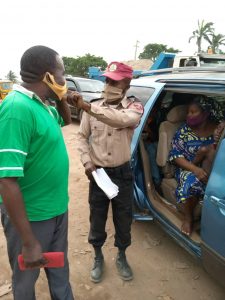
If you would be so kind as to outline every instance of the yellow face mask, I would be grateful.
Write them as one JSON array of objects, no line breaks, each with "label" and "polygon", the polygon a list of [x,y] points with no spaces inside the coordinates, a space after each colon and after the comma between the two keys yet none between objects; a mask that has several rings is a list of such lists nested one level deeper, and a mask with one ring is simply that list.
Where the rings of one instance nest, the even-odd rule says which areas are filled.
[{"label": "yellow face mask", "polygon": [[66,81],[64,85],[59,85],[55,80],[53,75],[48,72],[47,71],[42,81],[47,84],[52,91],[56,94],[60,101],[65,94],[66,94],[68,89],[67,88]]}]

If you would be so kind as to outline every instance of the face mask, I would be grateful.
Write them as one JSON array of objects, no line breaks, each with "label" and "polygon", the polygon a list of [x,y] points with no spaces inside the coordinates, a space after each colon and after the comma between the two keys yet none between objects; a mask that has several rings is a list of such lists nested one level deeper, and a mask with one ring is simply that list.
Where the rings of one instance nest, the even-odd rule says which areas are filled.
[{"label": "face mask", "polygon": [[67,93],[67,88],[66,81],[64,85],[60,85],[55,81],[54,76],[47,72],[46,73],[44,79],[42,81],[47,84],[52,91],[56,94],[59,99],[60,100],[61,100],[63,96]]},{"label": "face mask", "polygon": [[103,96],[106,100],[109,103],[120,100],[123,98],[124,94],[123,90],[122,89],[111,86],[108,83],[107,85],[106,83],[105,88],[103,92]]},{"label": "face mask", "polygon": [[194,117],[187,117],[187,122],[188,126],[192,127],[196,127],[200,125],[205,121],[206,121],[209,116],[209,113],[208,112],[204,112]]}]

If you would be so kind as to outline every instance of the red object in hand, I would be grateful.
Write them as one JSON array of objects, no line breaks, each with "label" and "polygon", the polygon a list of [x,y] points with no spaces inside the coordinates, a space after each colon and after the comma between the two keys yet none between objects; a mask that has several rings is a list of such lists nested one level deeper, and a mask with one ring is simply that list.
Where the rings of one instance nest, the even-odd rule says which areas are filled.
[{"label": "red object in hand", "polygon": [[[41,267],[42,268],[57,268],[64,267],[64,252],[47,252],[42,255],[47,259],[48,263],[42,266]],[[19,267],[21,271],[28,270],[32,269],[30,268],[25,266],[23,256],[21,255],[18,256],[18,261]],[[41,268],[39,267],[37,267],[37,268]]]}]

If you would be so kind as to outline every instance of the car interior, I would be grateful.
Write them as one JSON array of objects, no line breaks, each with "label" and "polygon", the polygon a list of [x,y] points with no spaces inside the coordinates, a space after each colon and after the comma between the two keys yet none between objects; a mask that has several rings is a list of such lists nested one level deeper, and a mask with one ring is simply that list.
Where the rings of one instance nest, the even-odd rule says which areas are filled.
[{"label": "car interior", "polygon": [[[144,174],[144,179],[146,194],[148,195],[148,199],[156,210],[175,226],[179,229],[181,228],[182,220],[182,215],[179,211],[176,205],[176,199],[175,192],[177,185],[174,175],[174,166],[168,162],[168,157],[173,137],[175,133],[182,123],[184,123],[186,119],[188,103],[192,100],[193,94],[172,92],[173,91],[166,92],[164,91],[154,105],[160,107],[161,117],[158,123],[158,135],[156,161],[161,173],[162,177],[160,188],[160,190],[156,188],[152,177],[149,158],[145,146],[145,133],[143,130],[139,145],[139,150],[140,158]],[[193,232],[190,237],[193,241],[199,243],[201,239],[200,236],[200,225],[202,202],[201,200],[196,207],[194,213],[194,218],[195,220]],[[217,101],[219,100],[224,109],[225,100],[223,96],[217,96]]]}]

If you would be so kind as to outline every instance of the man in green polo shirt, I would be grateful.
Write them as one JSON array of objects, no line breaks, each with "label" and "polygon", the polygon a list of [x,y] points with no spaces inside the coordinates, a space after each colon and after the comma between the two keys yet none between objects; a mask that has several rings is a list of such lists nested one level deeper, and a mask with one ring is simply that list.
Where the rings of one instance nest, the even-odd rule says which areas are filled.
[{"label": "man in green polo shirt", "polygon": [[[20,86],[15,86],[13,91],[7,96],[0,107],[0,199],[1,219],[7,241],[9,259],[13,274],[12,279],[14,300],[36,300],[34,287],[39,274],[39,268],[47,263],[42,253],[47,252],[62,251],[65,255],[65,266],[61,268],[45,268],[50,290],[51,299],[70,300],[74,299],[69,281],[69,269],[67,255],[68,207],[68,173],[69,165],[67,153],[60,126],[71,123],[70,111],[65,96],[67,90],[64,75],[64,68],[63,63],[57,52],[47,47],[41,46],[35,46],[26,50],[21,59],[21,75],[23,82]],[[17,256],[22,253],[25,263],[32,270],[20,271],[18,267]],[[48,106],[44,103],[49,98],[56,99],[56,107]]]}]

